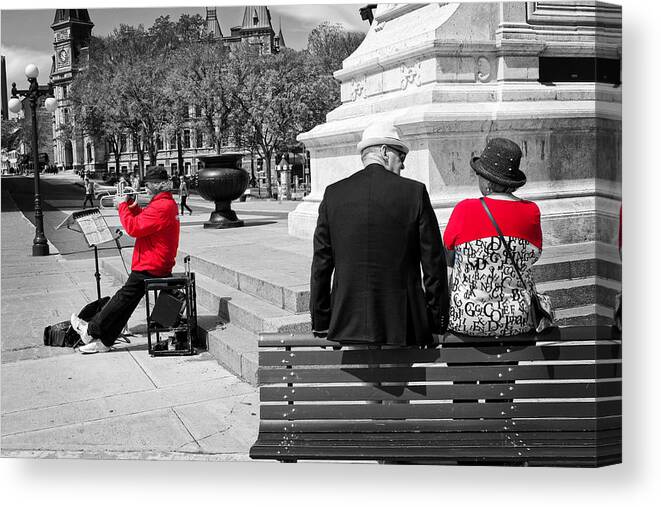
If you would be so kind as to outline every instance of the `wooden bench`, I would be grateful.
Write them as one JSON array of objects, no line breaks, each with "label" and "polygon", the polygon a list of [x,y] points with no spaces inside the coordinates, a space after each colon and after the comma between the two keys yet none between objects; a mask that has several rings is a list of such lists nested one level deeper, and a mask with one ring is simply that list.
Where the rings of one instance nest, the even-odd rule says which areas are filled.
[{"label": "wooden bench", "polygon": [[259,347],[260,422],[258,439],[249,451],[252,459],[275,459],[286,463],[304,459],[343,460],[372,460],[392,462],[567,466],[600,466],[621,462],[621,338],[609,327],[563,327],[538,336],[500,338],[444,336],[436,347],[388,349],[362,346],[340,347],[338,343],[305,335],[262,334]]}]

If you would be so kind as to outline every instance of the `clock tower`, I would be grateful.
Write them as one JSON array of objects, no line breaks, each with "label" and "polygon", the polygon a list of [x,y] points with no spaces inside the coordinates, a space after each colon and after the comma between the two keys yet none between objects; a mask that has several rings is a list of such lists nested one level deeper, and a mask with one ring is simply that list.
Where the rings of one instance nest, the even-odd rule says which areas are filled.
[{"label": "clock tower", "polygon": [[82,138],[64,139],[62,135],[62,128],[71,124],[74,120],[70,102],[67,98],[69,87],[76,73],[87,65],[89,54],[89,45],[93,26],[87,9],[57,9],[51,27],[54,33],[54,57],[50,76],[54,86],[55,97],[58,102],[58,107],[55,113],[54,132],[55,145],[54,150],[55,163],[58,167],[68,169],[96,169],[95,155],[88,145],[93,141]]}]

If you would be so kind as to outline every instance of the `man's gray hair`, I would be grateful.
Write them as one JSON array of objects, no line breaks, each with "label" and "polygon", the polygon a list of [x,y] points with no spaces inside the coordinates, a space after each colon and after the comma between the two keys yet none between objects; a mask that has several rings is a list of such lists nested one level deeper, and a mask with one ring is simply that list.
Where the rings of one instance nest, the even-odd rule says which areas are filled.
[{"label": "man's gray hair", "polygon": [[380,156],[380,150],[382,145],[372,145],[374,146],[369,146],[365,148],[361,151],[361,160],[364,164],[369,154],[379,154]]}]

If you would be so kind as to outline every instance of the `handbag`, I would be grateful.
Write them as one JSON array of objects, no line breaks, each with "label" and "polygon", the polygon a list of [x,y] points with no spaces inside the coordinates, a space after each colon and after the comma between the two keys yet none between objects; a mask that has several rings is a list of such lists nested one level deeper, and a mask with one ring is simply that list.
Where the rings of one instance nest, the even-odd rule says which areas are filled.
[{"label": "handbag", "polygon": [[522,276],[509,245],[505,240],[501,230],[498,225],[488,207],[484,198],[479,198],[490,220],[494,226],[505,248],[507,256],[513,265],[518,276],[522,284],[529,292],[531,298],[530,307],[531,316],[535,327],[535,331],[539,333],[548,328],[553,327],[555,318],[553,309],[550,298],[548,295],[538,293],[533,283],[532,287],[529,288]]}]

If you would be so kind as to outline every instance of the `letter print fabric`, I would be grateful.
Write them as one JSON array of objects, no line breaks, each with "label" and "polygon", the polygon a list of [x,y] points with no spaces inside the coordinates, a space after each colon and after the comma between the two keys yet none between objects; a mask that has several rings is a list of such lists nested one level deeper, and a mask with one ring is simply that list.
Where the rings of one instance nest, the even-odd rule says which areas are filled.
[{"label": "letter print fabric", "polygon": [[[530,313],[530,294],[522,285],[499,237],[486,237],[455,246],[455,264],[451,287],[450,329],[467,335],[514,335],[529,331],[534,327]],[[524,239],[505,236],[528,287],[533,285],[531,266],[540,258],[541,250]]]}]

